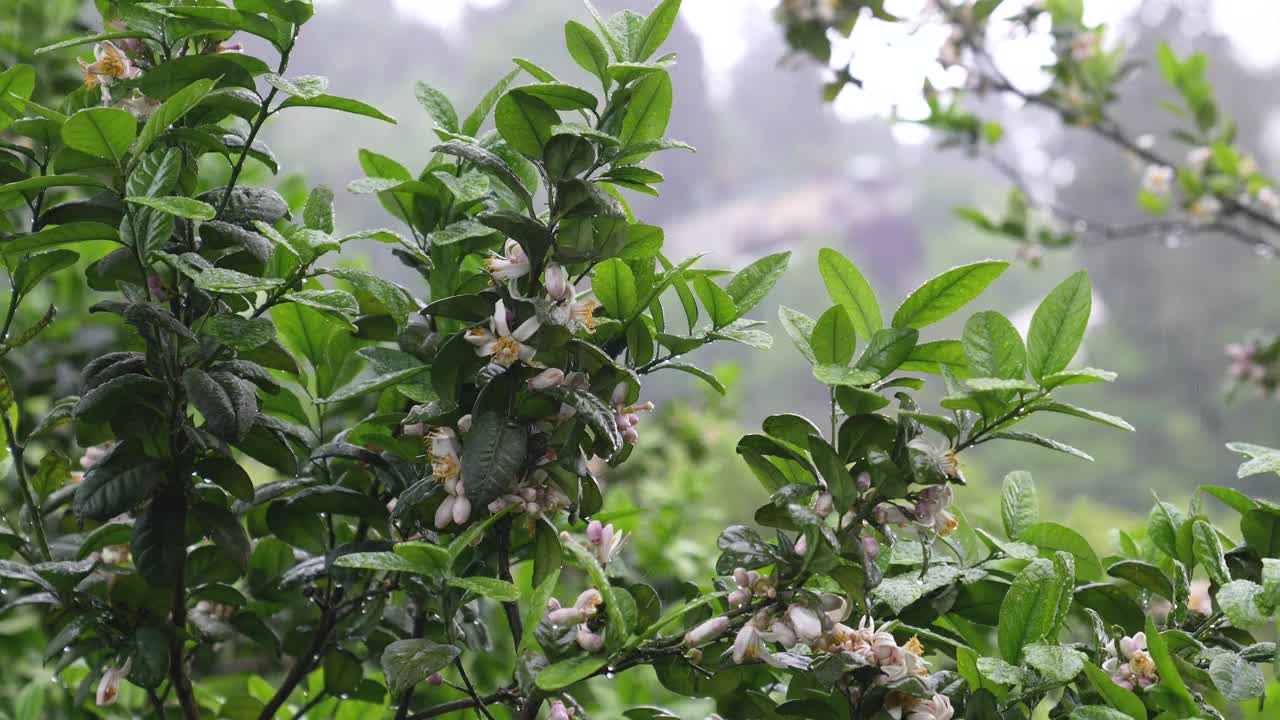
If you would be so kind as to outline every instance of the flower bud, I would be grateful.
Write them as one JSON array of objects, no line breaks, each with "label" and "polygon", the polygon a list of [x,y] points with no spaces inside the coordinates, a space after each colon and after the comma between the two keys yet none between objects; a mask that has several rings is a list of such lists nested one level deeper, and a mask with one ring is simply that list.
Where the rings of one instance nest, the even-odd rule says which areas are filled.
[{"label": "flower bud", "polygon": [[553,300],[561,301],[573,298],[573,286],[570,280],[569,274],[565,268],[557,263],[549,263],[545,269],[544,284],[548,294]]},{"label": "flower bud", "polygon": [[402,425],[402,433],[407,436],[421,436],[425,434],[425,425],[421,422],[417,423]]},{"label": "flower bud", "polygon": [[751,597],[750,591],[744,588],[739,588],[729,594],[727,600],[730,606],[737,608],[745,606],[750,601]]},{"label": "flower bud", "polygon": [[872,562],[878,558],[880,551],[880,546],[876,538],[870,535],[867,535],[862,537],[862,545],[864,557],[867,561]]},{"label": "flower bud", "polygon": [[594,545],[598,545],[603,542],[604,530],[603,524],[597,520],[591,520],[588,525],[586,534],[589,542]]},{"label": "flower bud", "polygon": [[132,659],[128,659],[122,667],[108,667],[104,672],[97,688],[96,701],[99,706],[106,706],[114,704],[118,700],[120,681],[129,674]]},{"label": "flower bud", "polygon": [[710,619],[696,626],[685,635],[685,644],[691,647],[695,647],[706,644],[715,640],[728,630],[731,620],[726,616],[722,615]]},{"label": "flower bud", "polygon": [[546,618],[548,622],[555,626],[563,626],[576,625],[583,622],[587,619],[585,610],[574,607],[558,608],[553,610],[547,614]]},{"label": "flower bud", "polygon": [[629,393],[629,388],[628,384],[624,382],[620,382],[615,387],[612,393],[611,400],[612,404],[616,406],[625,404]]},{"label": "flower bud", "polygon": [[528,387],[531,391],[541,391],[556,387],[562,384],[565,378],[565,372],[558,368],[548,368],[529,380]]},{"label": "flower bud", "polygon": [[427,679],[427,683],[433,686],[441,686],[444,682],[444,678],[442,674],[438,671],[432,673]]},{"label": "flower bud", "polygon": [[467,414],[458,419],[457,426],[458,432],[464,434],[468,432],[471,428],[473,419],[471,414]]},{"label": "flower bud", "polygon": [[800,557],[804,557],[807,553],[807,537],[801,536],[793,546],[793,553]]},{"label": "flower bud", "polygon": [[747,587],[750,583],[750,579],[747,570],[741,567],[734,568],[733,575],[736,584],[740,587]]},{"label": "flower bud", "polygon": [[864,471],[859,474],[856,479],[856,487],[860,492],[864,492],[871,487],[871,478],[870,474]]},{"label": "flower bud", "polygon": [[819,517],[824,518],[828,517],[834,509],[834,499],[830,492],[822,491],[818,495],[815,501],[815,512]]},{"label": "flower bud", "polygon": [[572,710],[566,707],[564,703],[557,700],[550,703],[550,712],[548,716],[548,720],[571,720],[572,716]]},{"label": "flower bud", "polygon": [[798,638],[806,644],[811,644],[817,641],[822,635],[822,626],[821,621],[816,612],[804,605],[794,604],[787,609],[787,617]]},{"label": "flower bud", "polygon": [[598,653],[603,649],[605,641],[603,634],[594,632],[584,624],[577,625],[576,639],[579,646],[585,651],[589,653]]},{"label": "flower bud", "polygon": [[558,599],[554,597],[550,597],[547,602],[547,610],[553,610],[560,609],[562,606]]}]

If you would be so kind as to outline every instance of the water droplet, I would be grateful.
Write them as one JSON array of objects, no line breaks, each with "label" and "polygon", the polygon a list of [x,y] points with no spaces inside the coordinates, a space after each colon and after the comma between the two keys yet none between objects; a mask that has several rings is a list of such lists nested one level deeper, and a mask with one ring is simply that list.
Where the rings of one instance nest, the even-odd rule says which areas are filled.
[{"label": "water droplet", "polygon": [[615,677],[615,673],[613,672],[607,672],[606,674],[606,678],[610,680],[614,679]]},{"label": "water droplet", "polygon": [[1170,249],[1176,249],[1183,246],[1185,239],[1181,232],[1176,231],[1170,233],[1165,237],[1164,242],[1165,246]]},{"label": "water droplet", "polygon": [[1276,254],[1274,247],[1264,242],[1260,242],[1255,245],[1254,250],[1256,255],[1261,258],[1268,259],[1274,258]]}]

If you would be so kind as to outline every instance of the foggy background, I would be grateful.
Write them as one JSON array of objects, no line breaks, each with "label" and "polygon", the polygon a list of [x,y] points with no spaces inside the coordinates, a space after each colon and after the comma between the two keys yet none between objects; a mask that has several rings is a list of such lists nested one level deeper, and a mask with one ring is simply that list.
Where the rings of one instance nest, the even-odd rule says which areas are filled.
[{"label": "foggy background", "polygon": [[[709,251],[705,264],[735,267],[782,248],[795,251],[790,272],[753,316],[770,321],[775,351],[716,347],[695,361],[704,366],[730,361],[742,367],[736,391],[742,427],[753,430],[767,414],[790,411],[823,418],[827,397],[775,321],[778,303],[818,316],[829,304],[815,267],[818,247],[837,247],[868,273],[887,314],[916,285],[945,268],[991,256],[1015,262],[984,297],[921,338],[958,337],[963,317],[981,309],[999,309],[1025,325],[1037,300],[1071,271],[1087,268],[1095,284],[1094,318],[1083,355],[1087,364],[1120,372],[1118,383],[1067,389],[1063,400],[1125,417],[1138,428],[1134,435],[1067,418],[1036,418],[1025,426],[1094,454],[1096,465],[1028,446],[985,445],[962,458],[974,493],[987,498],[1007,470],[1030,468],[1043,488],[1069,504],[1084,498],[1121,510],[1146,511],[1152,490],[1178,501],[1198,483],[1232,484],[1250,493],[1275,496],[1273,477],[1234,480],[1237,457],[1222,447],[1228,439],[1276,445],[1277,400],[1223,397],[1224,345],[1254,328],[1274,325],[1276,264],[1221,235],[1130,240],[1048,253],[1039,270],[1018,261],[1010,241],[984,235],[954,217],[952,208],[968,204],[999,213],[1010,185],[984,161],[935,147],[937,139],[919,125],[885,122],[888,113],[920,118],[920,82],[955,82],[932,63],[937,33],[863,19],[839,58],[856,49],[854,71],[868,83],[863,91],[849,86],[833,105],[822,100],[823,69],[802,58],[788,58],[768,0],[687,0],[666,48],[680,53],[672,73],[676,101],[667,135],[693,144],[699,152],[667,151],[649,161],[666,176],[660,199],[628,193],[638,218],[665,227],[668,257]],[[413,83],[420,79],[444,91],[464,115],[518,55],[540,64],[563,81],[593,88],[595,81],[574,64],[563,47],[563,25],[568,18],[591,24],[579,0],[317,0],[317,17],[307,25],[287,74],[325,74],[333,93],[362,99],[400,119],[396,126],[338,113],[294,109],[288,123],[268,124],[263,136],[288,171],[337,188],[339,232],[396,225],[371,196],[353,196],[340,190],[361,173],[356,144],[393,157],[417,173],[436,141],[429,118],[414,99]],[[1156,133],[1160,150],[1180,160],[1187,149],[1166,138],[1174,119],[1157,104],[1174,96],[1154,68],[1154,42],[1166,37],[1179,52],[1206,50],[1221,111],[1239,123],[1241,147],[1254,152],[1265,173],[1280,159],[1280,121],[1272,88],[1280,58],[1280,3],[1227,0],[1087,0],[1088,19],[1108,21],[1106,45],[1122,42],[1145,67],[1127,82],[1117,115],[1134,134]],[[1115,150],[1044,113],[990,98],[982,108],[1007,124],[999,155],[1019,168],[1038,193],[1097,218],[1120,224],[1144,219],[1134,200],[1140,170]],[[1001,67],[1027,89],[1037,84],[1046,41],[1023,38],[1000,45]],[[416,278],[380,245],[364,245],[375,268],[421,292]],[[679,373],[658,373],[651,392],[658,401],[690,390],[694,381]],[[628,7],[647,13],[651,2],[599,0],[602,13]],[[745,465],[727,484],[759,492]],[[921,1],[890,3],[889,10],[910,14]]]}]

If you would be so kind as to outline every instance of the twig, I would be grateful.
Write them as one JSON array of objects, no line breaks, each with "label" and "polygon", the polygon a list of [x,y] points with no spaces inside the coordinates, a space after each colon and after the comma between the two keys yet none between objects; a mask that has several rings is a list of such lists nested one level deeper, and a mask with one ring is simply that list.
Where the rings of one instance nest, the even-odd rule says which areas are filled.
[{"label": "twig", "polygon": [[476,710],[477,716],[482,715],[489,720],[496,720],[488,710],[484,701],[478,694],[471,681],[460,658],[455,658],[454,664],[460,675],[473,701],[472,707]]}]

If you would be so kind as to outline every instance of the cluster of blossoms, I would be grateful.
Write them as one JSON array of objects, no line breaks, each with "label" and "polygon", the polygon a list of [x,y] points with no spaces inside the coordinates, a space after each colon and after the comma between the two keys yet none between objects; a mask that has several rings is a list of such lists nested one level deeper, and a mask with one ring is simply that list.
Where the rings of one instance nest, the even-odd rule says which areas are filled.
[{"label": "cluster of blossoms", "polygon": [[1154,660],[1147,651],[1147,641],[1145,633],[1140,632],[1132,636],[1124,636],[1107,648],[1108,656],[1102,667],[1116,684],[1127,689],[1146,688],[1158,682],[1159,678]]},{"label": "cluster of blossoms", "polygon": [[875,521],[884,526],[906,527],[913,525],[941,536],[950,535],[959,525],[958,519],[948,509],[953,501],[954,493],[949,484],[930,486],[919,494],[913,508],[909,509],[890,503],[882,503],[875,508]]},{"label": "cluster of blossoms", "polygon": [[589,588],[581,593],[572,607],[563,607],[556,598],[549,599],[547,621],[556,627],[575,626],[577,644],[586,652],[597,653],[603,649],[605,643],[603,617],[600,611],[603,603],[603,597],[599,591],[594,588]]},{"label": "cluster of blossoms", "polygon": [[434,519],[435,526],[439,529],[447,528],[451,523],[464,524],[469,520],[472,509],[461,478],[461,462],[462,446],[458,435],[452,428],[438,428],[428,436],[430,444],[430,458],[434,476],[443,486],[446,496],[437,509]]},{"label": "cluster of blossoms", "polygon": [[[116,40],[104,40],[94,45],[92,62],[78,58],[85,87],[90,90],[100,89],[103,104],[115,106],[130,112],[142,119],[148,117],[160,104],[157,99],[146,96],[136,88],[117,101],[113,100],[111,88],[114,84],[135,81],[143,75],[145,68],[154,65],[155,59],[151,50],[143,40],[135,38],[121,38]],[[209,43],[200,52],[211,53],[240,52],[244,47],[239,43]],[[117,25],[117,29],[126,30],[123,26]]]},{"label": "cluster of blossoms", "polygon": [[614,422],[625,441],[635,444],[639,438],[637,429],[640,412],[652,412],[654,408],[652,401],[633,405],[628,405],[626,401],[628,396],[629,388],[626,383],[619,383],[612,392],[611,403],[614,410]]},{"label": "cluster of blossoms", "polygon": [[1274,353],[1274,343],[1256,337],[1227,345],[1225,351],[1230,361],[1228,376],[1237,383],[1252,386],[1259,397],[1280,393],[1280,375],[1268,357]]},{"label": "cluster of blossoms", "polygon": [[746,607],[755,596],[771,599],[775,598],[777,593],[774,580],[771,576],[762,576],[755,570],[748,571],[740,567],[734,570],[733,577],[737,588],[730,593],[727,599],[730,606],[736,608]]},{"label": "cluster of blossoms", "polygon": [[536,353],[536,349],[526,343],[541,326],[536,317],[530,317],[513,330],[509,327],[512,319],[503,301],[499,299],[495,304],[494,314],[487,327],[483,325],[476,326],[467,331],[465,338],[468,342],[476,346],[475,350],[477,355],[490,358],[493,363],[505,369],[509,368],[518,361],[530,363]]}]

